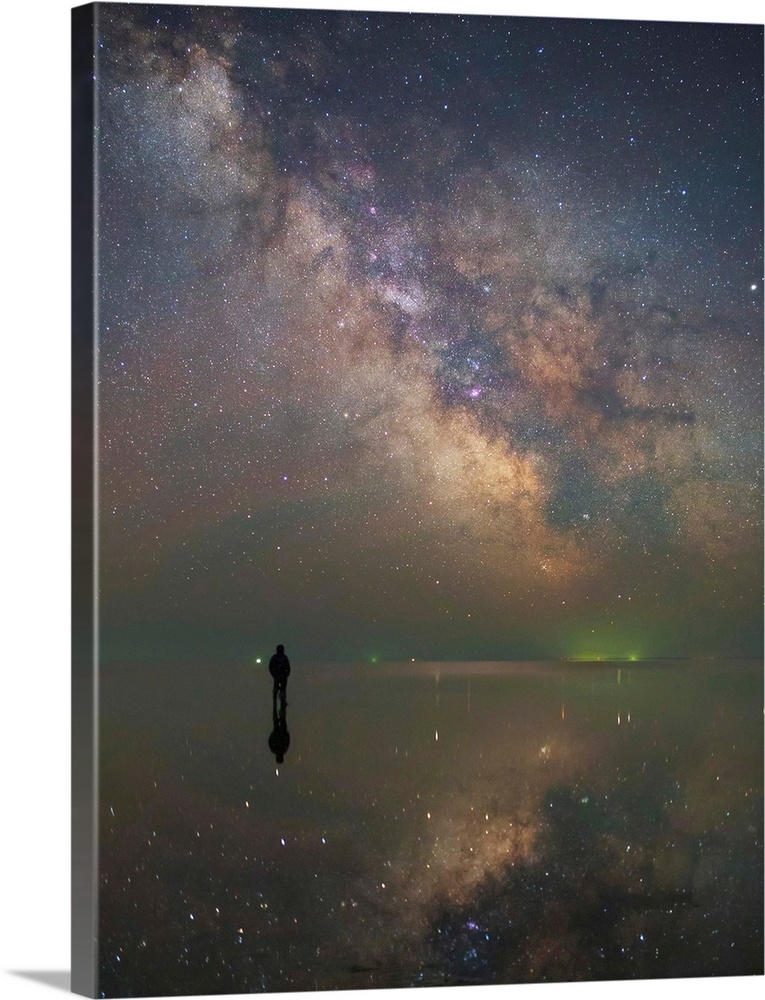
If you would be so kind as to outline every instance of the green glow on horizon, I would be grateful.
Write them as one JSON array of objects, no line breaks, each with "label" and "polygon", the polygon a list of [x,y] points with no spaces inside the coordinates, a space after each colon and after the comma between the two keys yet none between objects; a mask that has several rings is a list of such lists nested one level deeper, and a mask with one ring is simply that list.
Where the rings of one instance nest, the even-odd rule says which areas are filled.
[{"label": "green glow on horizon", "polygon": [[564,658],[576,662],[639,662],[643,658],[637,654],[608,654],[587,653],[585,654],[575,654]]}]

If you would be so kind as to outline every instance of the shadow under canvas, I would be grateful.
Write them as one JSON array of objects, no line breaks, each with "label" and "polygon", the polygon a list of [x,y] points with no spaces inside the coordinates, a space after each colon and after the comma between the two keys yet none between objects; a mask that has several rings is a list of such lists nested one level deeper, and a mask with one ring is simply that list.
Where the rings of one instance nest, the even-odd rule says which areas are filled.
[{"label": "shadow under canvas", "polygon": [[70,991],[70,986],[71,974],[70,970],[10,970],[12,974],[26,978],[43,984],[59,990]]}]

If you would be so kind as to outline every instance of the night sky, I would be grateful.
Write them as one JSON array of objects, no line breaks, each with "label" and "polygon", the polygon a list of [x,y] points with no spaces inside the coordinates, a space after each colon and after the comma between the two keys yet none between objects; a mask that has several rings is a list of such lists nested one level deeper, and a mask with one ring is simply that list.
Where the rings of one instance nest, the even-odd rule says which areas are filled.
[{"label": "night sky", "polygon": [[622,657],[760,655],[762,642],[762,27],[753,26],[188,7],[103,5],[99,23],[99,406],[102,653],[105,659],[256,655],[283,641],[293,657],[322,659]]}]

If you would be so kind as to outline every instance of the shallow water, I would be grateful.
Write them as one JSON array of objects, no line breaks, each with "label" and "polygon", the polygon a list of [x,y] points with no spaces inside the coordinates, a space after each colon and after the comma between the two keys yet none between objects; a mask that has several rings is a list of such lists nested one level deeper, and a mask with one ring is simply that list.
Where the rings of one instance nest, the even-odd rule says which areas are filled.
[{"label": "shallow water", "polygon": [[[762,663],[730,663],[299,665],[292,667],[285,720],[274,719],[269,676],[264,667],[199,666],[115,667],[102,674],[100,992],[106,997],[486,983],[752,974],[763,972]],[[280,764],[272,751],[284,745],[284,722],[290,743]]]}]

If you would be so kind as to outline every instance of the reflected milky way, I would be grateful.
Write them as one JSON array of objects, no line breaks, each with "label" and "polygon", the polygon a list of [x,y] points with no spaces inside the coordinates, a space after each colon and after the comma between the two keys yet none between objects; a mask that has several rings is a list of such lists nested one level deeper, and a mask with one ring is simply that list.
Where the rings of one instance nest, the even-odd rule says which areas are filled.
[{"label": "reflected milky way", "polygon": [[212,671],[209,667],[116,670],[104,680],[101,991],[110,996],[744,974],[762,973],[762,675],[759,663],[729,664],[575,665],[437,664],[360,671],[359,667],[306,666],[291,682],[290,747],[279,765],[269,744],[272,720],[269,678],[247,668]]},{"label": "reflected milky way", "polygon": [[568,656],[760,655],[761,639],[762,29],[758,27],[109,5],[99,15],[101,320],[102,650],[111,659],[225,648],[235,657],[281,633],[301,657],[454,659]]}]

